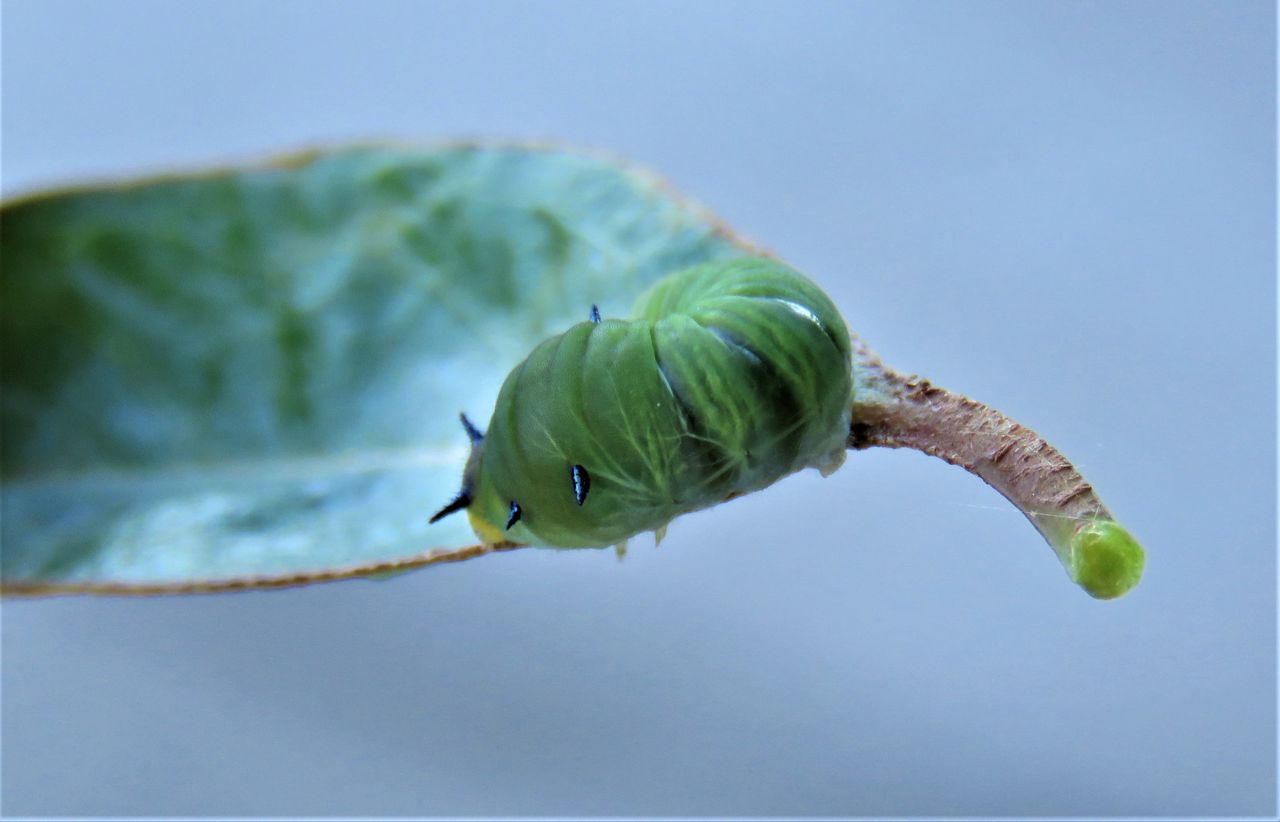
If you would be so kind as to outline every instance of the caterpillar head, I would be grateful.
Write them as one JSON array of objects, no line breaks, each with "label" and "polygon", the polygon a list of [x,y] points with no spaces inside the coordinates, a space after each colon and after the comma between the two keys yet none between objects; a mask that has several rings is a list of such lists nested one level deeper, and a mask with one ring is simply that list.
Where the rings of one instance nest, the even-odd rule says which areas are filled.
[{"label": "caterpillar head", "polygon": [[470,441],[471,449],[464,471],[461,489],[454,499],[432,516],[429,522],[433,524],[443,518],[466,508],[473,529],[485,544],[495,544],[507,541],[504,533],[483,517],[480,512],[486,507],[483,503],[491,494],[484,494],[480,481],[481,470],[485,441],[484,433],[462,412],[460,419]]}]

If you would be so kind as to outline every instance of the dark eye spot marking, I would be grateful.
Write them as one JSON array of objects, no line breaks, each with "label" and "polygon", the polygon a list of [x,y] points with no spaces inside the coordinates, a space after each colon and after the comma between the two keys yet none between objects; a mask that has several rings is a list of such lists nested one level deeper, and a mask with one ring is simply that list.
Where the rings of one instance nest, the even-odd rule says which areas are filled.
[{"label": "dark eye spot marking", "polygon": [[571,467],[571,476],[574,493],[576,501],[579,506],[583,505],[590,489],[590,477],[586,469],[581,465],[576,464]]},{"label": "dark eye spot marking", "polygon": [[508,530],[521,519],[522,509],[516,501],[512,500],[509,506],[509,513],[506,525],[506,529]]}]

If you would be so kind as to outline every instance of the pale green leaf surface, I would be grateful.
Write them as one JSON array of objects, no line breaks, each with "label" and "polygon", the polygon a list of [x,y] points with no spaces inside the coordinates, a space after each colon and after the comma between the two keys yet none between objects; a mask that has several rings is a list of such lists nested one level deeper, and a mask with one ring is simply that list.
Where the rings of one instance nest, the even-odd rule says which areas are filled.
[{"label": "pale green leaf surface", "polygon": [[485,425],[503,377],[539,340],[586,318],[592,302],[607,316],[626,315],[640,292],[669,272],[694,263],[740,255],[744,249],[702,211],[679,200],[650,176],[593,156],[537,149],[456,147],[429,150],[356,148],[294,158],[281,165],[30,197],[5,207],[0,225],[2,258],[0,435],[2,570],[6,587],[185,587],[308,578],[419,561],[434,549],[452,551],[476,544],[464,515],[428,525],[427,517],[455,494],[467,449],[458,411]]}]

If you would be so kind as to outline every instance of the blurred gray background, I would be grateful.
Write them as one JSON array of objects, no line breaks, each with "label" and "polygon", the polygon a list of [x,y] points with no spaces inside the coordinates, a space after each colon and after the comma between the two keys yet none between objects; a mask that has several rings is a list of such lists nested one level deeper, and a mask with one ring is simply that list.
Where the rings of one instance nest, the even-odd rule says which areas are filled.
[{"label": "blurred gray background", "polygon": [[1078,464],[1148,549],[1147,579],[1122,601],[1096,602],[1072,585],[1031,526],[994,492],[960,470],[911,452],[863,451],[827,481],[808,471],[760,494],[676,522],[660,550],[639,538],[623,564],[607,552],[518,551],[378,582],[358,581],[277,592],[126,600],[67,598],[3,603],[3,812],[7,814],[416,815],[1272,815],[1276,808],[1275,10],[1271,2],[813,3],[9,2],[3,4],[3,191],[230,160],[344,138],[539,137],[613,149],[652,168],[820,282],[887,362],[988,402],[1042,432]]}]

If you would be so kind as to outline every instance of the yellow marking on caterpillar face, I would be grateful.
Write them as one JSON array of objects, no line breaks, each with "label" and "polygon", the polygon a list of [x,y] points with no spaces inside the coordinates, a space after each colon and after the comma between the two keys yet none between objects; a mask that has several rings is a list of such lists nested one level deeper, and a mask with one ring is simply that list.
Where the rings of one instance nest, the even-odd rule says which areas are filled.
[{"label": "yellow marking on caterpillar face", "polygon": [[474,509],[468,509],[467,513],[473,530],[485,545],[495,545],[507,541],[507,536],[502,530],[480,517]]}]

